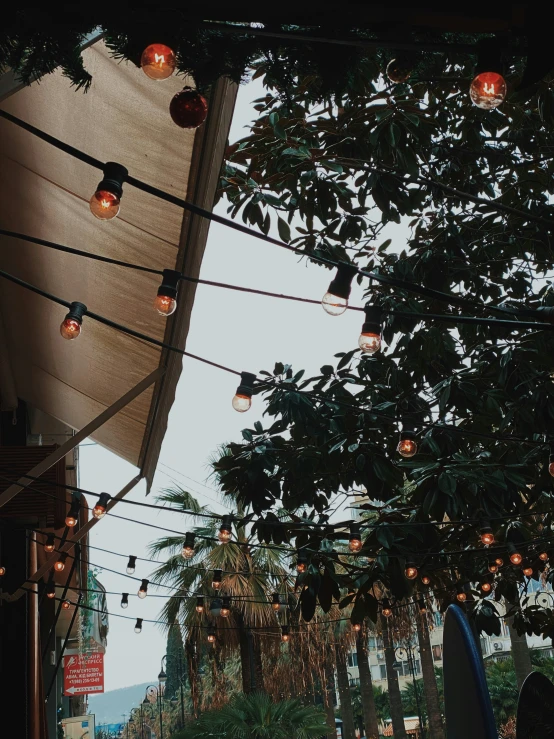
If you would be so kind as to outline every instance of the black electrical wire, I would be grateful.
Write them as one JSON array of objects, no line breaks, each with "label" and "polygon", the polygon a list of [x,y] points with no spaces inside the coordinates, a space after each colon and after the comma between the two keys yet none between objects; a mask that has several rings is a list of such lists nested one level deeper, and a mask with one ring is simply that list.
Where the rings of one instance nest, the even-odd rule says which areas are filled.
[{"label": "black electrical wire", "polygon": [[[87,310],[85,314],[88,317],[111,328],[115,329],[132,337],[161,348],[169,350],[180,354],[233,374],[240,376],[242,372],[238,371],[191,353],[167,343],[148,336],[132,329],[124,326],[93,312]],[[0,269],[0,276],[9,281],[33,292],[49,300],[65,307],[69,309],[72,306],[70,302],[53,295],[22,280]]]},{"label": "black electrical wire", "polygon": [[[183,199],[179,198],[128,175],[126,181],[136,188],[197,215],[258,239],[293,252],[301,256],[306,256],[312,260],[331,267],[339,267],[339,262],[322,256],[299,251],[294,246],[269,236],[229,219],[225,218]],[[358,274],[381,283],[397,287],[416,294],[453,305],[470,306],[479,310],[508,312],[513,314],[512,310],[468,300],[462,297],[451,295],[415,284],[377,273],[371,273],[357,268]],[[0,116],[64,152],[91,166],[103,171],[105,165],[99,160],[21,120],[4,110],[0,110]],[[534,219],[531,214],[529,218]]]},{"label": "black electrical wire", "polygon": [[[489,319],[471,316],[451,315],[401,311],[394,309],[383,308],[382,313],[412,320],[425,320],[458,324],[481,325],[489,327],[502,326],[516,329],[533,329],[554,330],[554,324],[542,322],[521,321],[505,319]],[[25,241],[75,255],[110,264],[162,276],[163,271],[99,255],[4,229],[0,229],[0,235]],[[235,291],[321,306],[321,301],[313,299],[267,291],[198,278],[190,277],[181,273],[180,279],[196,284],[201,284]],[[346,309],[364,313],[363,307],[348,305]],[[536,316],[536,311],[529,310],[525,312]]]}]

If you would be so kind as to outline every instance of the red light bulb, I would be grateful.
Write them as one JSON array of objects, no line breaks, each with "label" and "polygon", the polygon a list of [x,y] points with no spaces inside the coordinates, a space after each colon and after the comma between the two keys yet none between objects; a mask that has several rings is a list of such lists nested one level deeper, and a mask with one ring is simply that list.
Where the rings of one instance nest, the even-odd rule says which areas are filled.
[{"label": "red light bulb", "polygon": [[163,295],[157,295],[154,301],[154,306],[160,315],[167,316],[172,315],[175,311],[177,306],[177,302],[175,298]]},{"label": "red light bulb", "polygon": [[504,78],[499,74],[495,72],[482,72],[475,77],[472,82],[470,88],[470,96],[473,103],[478,107],[485,110],[490,110],[496,108],[505,100],[507,93],[507,87]]},{"label": "red light bulb", "polygon": [[365,354],[372,355],[376,353],[380,350],[381,346],[381,339],[380,335],[375,333],[369,332],[364,332],[360,335],[358,343],[359,347]]},{"label": "red light bulb", "polygon": [[120,208],[120,198],[116,195],[106,190],[97,190],[90,199],[90,209],[93,215],[99,219],[104,220],[109,220],[114,218],[118,215]]},{"label": "red light bulb", "polygon": [[553,478],[554,476],[554,461],[550,461],[548,469],[549,473]]},{"label": "red light bulb", "polygon": [[402,457],[406,458],[410,458],[414,456],[417,452],[417,445],[416,441],[412,439],[405,438],[400,440],[397,447],[397,451]]},{"label": "red light bulb", "polygon": [[197,91],[189,87],[185,87],[184,89],[175,95],[171,101],[169,109],[171,117],[175,124],[183,128],[190,129],[194,129],[200,126],[205,121],[208,111],[208,104],[206,99]]},{"label": "red light bulb", "polygon": [[80,334],[81,330],[81,323],[77,320],[73,318],[65,318],[60,327],[60,333],[62,337],[68,340],[72,340],[77,338]]},{"label": "red light bulb", "polygon": [[176,62],[175,54],[171,48],[163,44],[155,44],[148,45],[143,52],[141,58],[141,67],[146,76],[154,80],[161,80],[169,78],[175,72]]}]

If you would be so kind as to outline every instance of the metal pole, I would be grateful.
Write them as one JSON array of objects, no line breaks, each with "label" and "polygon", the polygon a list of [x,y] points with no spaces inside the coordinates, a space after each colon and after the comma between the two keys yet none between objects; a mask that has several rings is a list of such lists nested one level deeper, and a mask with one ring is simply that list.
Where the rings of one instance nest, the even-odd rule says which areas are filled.
[{"label": "metal pole", "polygon": [[59,668],[61,664],[69,637],[74,624],[78,609],[80,605],[82,598],[82,592],[79,593],[78,601],[75,607],[65,639],[56,665],[55,670],[50,683],[45,700],[45,702],[48,702]]}]

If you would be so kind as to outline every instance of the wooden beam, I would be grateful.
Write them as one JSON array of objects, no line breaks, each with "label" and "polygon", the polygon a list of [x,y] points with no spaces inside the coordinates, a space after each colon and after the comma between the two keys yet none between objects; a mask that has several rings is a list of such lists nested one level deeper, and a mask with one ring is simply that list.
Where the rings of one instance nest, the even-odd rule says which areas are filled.
[{"label": "wooden beam", "polygon": [[127,405],[151,385],[163,376],[165,368],[159,367],[135,386],[74,435],[30,471],[28,476],[19,477],[18,483],[11,484],[0,496],[0,508],[6,504],[35,478],[39,477],[47,470],[55,464],[80,443],[115,415],[119,411]]}]

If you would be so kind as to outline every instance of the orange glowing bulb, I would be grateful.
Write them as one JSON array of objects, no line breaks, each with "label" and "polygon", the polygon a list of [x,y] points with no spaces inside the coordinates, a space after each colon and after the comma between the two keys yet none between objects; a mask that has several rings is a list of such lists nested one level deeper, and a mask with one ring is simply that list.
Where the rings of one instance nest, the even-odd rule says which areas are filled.
[{"label": "orange glowing bulb", "polygon": [[548,470],[550,475],[554,477],[554,461],[551,461],[549,464]]},{"label": "orange glowing bulb", "polygon": [[217,640],[216,639],[215,635],[210,633],[207,638],[207,639],[209,643],[213,643]]},{"label": "orange glowing bulb", "polygon": [[462,591],[457,593],[457,600],[462,603],[466,601],[467,597],[466,593]]},{"label": "orange glowing bulb", "polygon": [[365,333],[365,332],[360,335],[358,343],[359,347],[364,354],[372,355],[379,351],[381,347],[381,338],[379,334],[373,333]]},{"label": "orange glowing bulb", "polygon": [[71,602],[67,600],[66,600],[62,602],[62,608],[68,610],[71,606]]},{"label": "orange glowing bulb", "polygon": [[522,570],[522,571],[525,576],[530,577],[533,575],[533,568],[530,566],[526,567]]},{"label": "orange glowing bulb", "polygon": [[425,575],[424,574],[421,578],[421,581],[423,585],[427,586],[429,585],[431,581],[429,576]]},{"label": "orange glowing bulb", "polygon": [[504,562],[502,558],[500,557],[499,557],[495,559],[495,563],[500,567],[503,566]]},{"label": "orange glowing bulb", "polygon": [[489,546],[493,544],[495,540],[492,531],[490,532],[486,531],[488,532],[483,532],[481,535],[481,540],[484,545]]},{"label": "orange glowing bulb", "polygon": [[297,565],[297,572],[301,574],[302,573],[306,572],[306,564],[301,562],[300,561]]},{"label": "orange glowing bulb", "polygon": [[541,552],[539,555],[539,559],[544,562],[548,561],[549,557],[548,553],[546,552]]},{"label": "orange glowing bulb", "polygon": [[65,523],[67,527],[72,528],[77,524],[77,518],[72,514],[68,514],[65,519]]},{"label": "orange glowing bulb", "polygon": [[350,552],[355,553],[359,552],[362,548],[363,544],[361,539],[358,535],[358,538],[354,537],[349,540],[349,544],[348,544]]},{"label": "orange glowing bulb", "polygon": [[397,451],[402,457],[406,458],[410,458],[414,456],[417,452],[417,444],[415,440],[406,438],[400,440],[397,447]]},{"label": "orange glowing bulb", "polygon": [[493,72],[484,72],[477,75],[473,80],[470,87],[470,96],[473,103],[478,107],[485,110],[490,110],[496,108],[505,100],[507,93],[507,88],[505,80],[500,74]]},{"label": "orange glowing bulb", "polygon": [[290,638],[289,634],[282,634],[282,638],[281,636],[282,642],[289,642]]},{"label": "orange glowing bulb", "polygon": [[6,568],[4,566],[0,566],[0,577],[3,577],[6,573]]},{"label": "orange glowing bulb", "polygon": [[354,623],[352,626],[353,631],[356,632],[360,632],[362,627],[360,623]]},{"label": "orange glowing bulb", "polygon": [[77,320],[73,318],[65,318],[60,327],[60,333],[62,337],[68,340],[72,340],[77,338],[80,334],[82,328],[81,323]]},{"label": "orange glowing bulb", "polygon": [[519,552],[515,552],[510,556],[510,560],[512,564],[516,565],[520,565],[522,561],[522,556]]},{"label": "orange glowing bulb", "polygon": [[55,596],[55,589],[53,588],[48,590],[47,589],[46,595],[49,599],[53,599]]},{"label": "orange glowing bulb", "polygon": [[175,298],[163,295],[157,295],[154,301],[154,306],[160,315],[166,316],[170,316],[175,312],[177,305],[177,301]]},{"label": "orange glowing bulb", "polygon": [[114,218],[118,215],[120,208],[120,198],[116,195],[106,190],[97,190],[90,199],[90,209],[93,215],[99,219],[104,220],[109,220]]},{"label": "orange glowing bulb", "polygon": [[59,560],[55,563],[54,568],[55,570],[59,572],[63,571],[65,567],[65,562],[61,560]]},{"label": "orange glowing bulb", "polygon": [[483,592],[487,592],[487,593],[491,591],[491,583],[484,581],[481,585],[481,589]]},{"label": "orange glowing bulb", "polygon": [[495,563],[497,562],[491,562],[488,566],[489,573],[490,572],[494,574],[498,571],[498,565]]},{"label": "orange glowing bulb", "polygon": [[414,566],[407,566],[405,570],[405,574],[406,578],[412,580],[416,578],[418,574],[418,569]]},{"label": "orange glowing bulb", "polygon": [[159,44],[155,43],[148,46],[143,52],[141,58],[141,67],[146,76],[154,80],[161,80],[169,78],[174,73],[176,66],[176,59],[175,54],[171,48],[163,44]]}]

